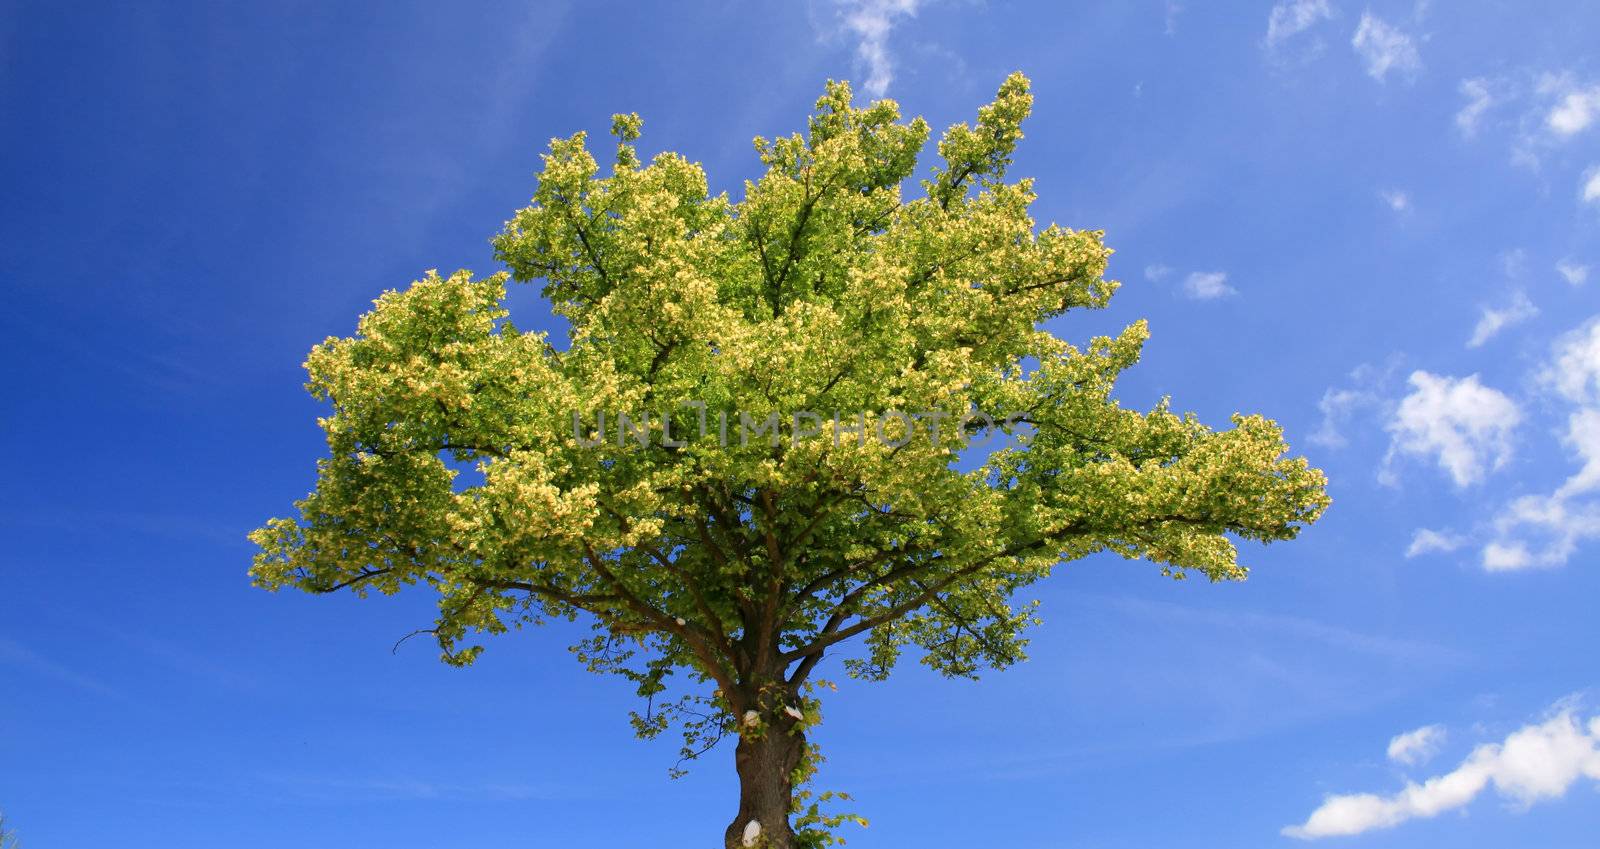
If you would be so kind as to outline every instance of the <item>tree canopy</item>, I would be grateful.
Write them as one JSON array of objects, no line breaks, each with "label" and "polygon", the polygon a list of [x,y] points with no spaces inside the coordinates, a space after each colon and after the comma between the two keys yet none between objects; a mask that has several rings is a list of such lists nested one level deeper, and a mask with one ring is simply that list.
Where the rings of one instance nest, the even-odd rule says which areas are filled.
[{"label": "tree canopy", "polygon": [[[556,618],[590,621],[596,634],[575,648],[592,669],[626,674],[654,704],[634,717],[643,735],[683,724],[687,753],[735,733],[742,794],[726,845],[817,845],[831,820],[795,792],[815,761],[803,732],[818,719],[807,685],[823,656],[842,652],[848,675],[882,679],[906,650],[946,676],[968,676],[1021,661],[1035,608],[1015,595],[1063,563],[1103,551],[1151,562],[1170,575],[1242,580],[1234,540],[1290,540],[1328,505],[1324,476],[1288,450],[1275,422],[1247,414],[1216,430],[1161,403],[1147,412],[1121,407],[1112,391],[1118,375],[1137,361],[1148,331],[1142,321],[1078,347],[1052,335],[1043,323],[1069,310],[1103,308],[1115,292],[1101,232],[1035,223],[1033,182],[1007,176],[1032,100],[1026,78],[1010,76],[973,123],[948,128],[924,179],[914,180],[930,128],[885,99],[858,106],[847,83],[829,83],[803,133],[754,141],[762,170],[736,198],[710,192],[704,169],[675,152],[640,159],[638,116],[615,116],[615,157],[604,175],[583,134],[551,141],[532,199],[492,241],[507,273],[428,275],[378,299],[351,338],[328,338],[308,357],[309,391],[332,406],[315,491],[251,536],[260,548],[251,574],[261,587],[388,594],[420,583],[439,598],[434,632],[447,662],[468,665],[481,651],[480,637]],[[505,306],[508,282],[534,282],[570,330],[560,343],[513,326]],[[992,423],[1001,433],[990,446],[967,445]]]}]

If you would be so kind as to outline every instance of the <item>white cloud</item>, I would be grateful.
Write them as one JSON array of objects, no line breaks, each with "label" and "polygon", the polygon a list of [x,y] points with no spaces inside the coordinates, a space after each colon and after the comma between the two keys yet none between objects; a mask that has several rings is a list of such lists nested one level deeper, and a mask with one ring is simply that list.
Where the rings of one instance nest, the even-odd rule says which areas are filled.
[{"label": "white cloud", "polygon": [[1600,408],[1585,408],[1571,414],[1564,442],[1578,457],[1582,463],[1580,470],[1565,481],[1555,494],[1557,498],[1566,498],[1600,490]]},{"label": "white cloud", "polygon": [[1600,407],[1587,407],[1571,414],[1563,441],[1577,456],[1581,467],[1550,495],[1527,495],[1515,499],[1501,511],[1495,522],[1497,537],[1483,549],[1483,566],[1490,571],[1505,571],[1535,567],[1563,566],[1585,540],[1600,538],[1600,501],[1584,498],[1600,489]]},{"label": "white cloud", "polygon": [[1523,292],[1519,290],[1514,292],[1510,304],[1502,308],[1481,307],[1481,315],[1467,344],[1469,348],[1480,347],[1504,329],[1537,316],[1539,311]]},{"label": "white cloud", "polygon": [[1408,378],[1413,390],[1401,401],[1387,427],[1392,439],[1380,478],[1391,483],[1394,477],[1389,467],[1397,455],[1433,457],[1459,488],[1479,482],[1487,472],[1502,466],[1512,457],[1511,436],[1523,416],[1511,398],[1480,383],[1477,374],[1462,378],[1435,375],[1419,369]]},{"label": "white cloud", "polygon": [[1517,542],[1508,543],[1496,541],[1485,545],[1482,554],[1482,565],[1488,571],[1514,571],[1533,566],[1534,558],[1523,543]]},{"label": "white cloud", "polygon": [[1269,15],[1265,45],[1269,50],[1275,49],[1288,39],[1308,30],[1321,21],[1331,19],[1334,13],[1327,0],[1283,0],[1272,8]]},{"label": "white cloud", "polygon": [[1581,724],[1569,705],[1541,723],[1528,725],[1507,736],[1503,742],[1480,745],[1454,770],[1419,783],[1409,782],[1400,792],[1387,796],[1366,793],[1328,796],[1303,824],[1282,829],[1285,835],[1302,839],[1355,835],[1374,830],[1393,827],[1412,819],[1430,818],[1466,806],[1492,785],[1498,795],[1524,810],[1541,801],[1562,797],[1581,777],[1600,782],[1600,716]]},{"label": "white cloud", "polygon": [[1422,68],[1420,56],[1411,38],[1403,32],[1370,13],[1364,13],[1351,42],[1352,46],[1365,62],[1368,74],[1382,83],[1392,70],[1407,76],[1413,75]]},{"label": "white cloud", "polygon": [[1482,126],[1485,112],[1512,105],[1518,114],[1515,121],[1503,122],[1517,127],[1511,136],[1513,165],[1538,170],[1549,151],[1600,124],[1600,81],[1585,80],[1572,70],[1537,73],[1524,70],[1505,77],[1467,79],[1460,84],[1460,92],[1467,100],[1456,116],[1457,127],[1465,137],[1473,137]]},{"label": "white cloud", "polygon": [[1546,126],[1559,137],[1569,137],[1584,130],[1600,118],[1600,84],[1586,89],[1567,90],[1550,110],[1546,118]]},{"label": "white cloud", "polygon": [[1585,174],[1581,195],[1584,202],[1600,202],[1600,164],[1590,168]]},{"label": "white cloud", "polygon": [[1488,80],[1481,78],[1462,80],[1458,90],[1468,101],[1455,116],[1456,126],[1463,135],[1470,138],[1475,135],[1484,115],[1495,103],[1495,98],[1491,90]]},{"label": "white cloud", "polygon": [[1405,553],[1406,558],[1411,558],[1432,553],[1447,553],[1455,551],[1465,544],[1465,539],[1449,532],[1443,532],[1422,528],[1415,531],[1412,540]]},{"label": "white cloud", "polygon": [[1600,499],[1592,497],[1600,490],[1600,316],[1557,339],[1549,360],[1538,375],[1538,384],[1574,406],[1567,418],[1562,440],[1578,461],[1580,467],[1549,495],[1523,495],[1504,506],[1494,520],[1495,537],[1481,551],[1484,568],[1495,571],[1565,565],[1583,541],[1600,538]]},{"label": "white cloud", "polygon": [[1379,193],[1380,198],[1396,213],[1408,212],[1411,207],[1411,201],[1407,192],[1396,190],[1386,190]]},{"label": "white cloud", "polygon": [[[1193,272],[1186,275],[1181,282],[1183,294],[1190,298],[1198,300],[1209,300],[1237,294],[1236,290],[1227,283],[1227,273],[1222,271],[1212,272]],[[1159,263],[1146,265],[1144,272],[1145,278],[1152,282],[1161,282],[1172,276],[1175,271],[1172,267]]]},{"label": "white cloud", "polygon": [[1577,329],[1561,336],[1555,343],[1550,360],[1540,372],[1539,380],[1541,384],[1554,390],[1563,398],[1575,404],[1600,404],[1600,316],[1596,316]]},{"label": "white cloud", "polygon": [[1547,151],[1573,138],[1592,125],[1600,114],[1600,101],[1595,100],[1600,93],[1600,84],[1581,82],[1574,71],[1542,72],[1531,82],[1529,103],[1520,120],[1513,153],[1513,162],[1538,170]]},{"label": "white cloud", "polygon": [[1236,294],[1236,290],[1227,283],[1227,273],[1220,272],[1195,272],[1188,275],[1184,283],[1184,288],[1191,298],[1202,300],[1208,300]]},{"label": "white cloud", "polygon": [[1600,502],[1576,502],[1559,495],[1528,495],[1513,500],[1496,519],[1496,528],[1499,538],[1486,545],[1483,551],[1483,567],[1490,571],[1508,571],[1536,567],[1552,567],[1564,565],[1583,541],[1600,537]]},{"label": "white cloud", "polygon": [[1556,264],[1556,269],[1567,283],[1574,286],[1582,285],[1587,281],[1590,269],[1587,265],[1581,265],[1568,260],[1562,260]]},{"label": "white cloud", "polygon": [[1387,755],[1390,760],[1407,766],[1420,766],[1433,758],[1448,736],[1445,728],[1440,725],[1429,725],[1393,737],[1387,748]]},{"label": "white cloud", "polygon": [[874,97],[883,97],[894,78],[894,59],[888,48],[888,35],[901,18],[915,16],[922,0],[838,0],[842,27],[857,39],[856,57],[868,74],[861,90]]}]

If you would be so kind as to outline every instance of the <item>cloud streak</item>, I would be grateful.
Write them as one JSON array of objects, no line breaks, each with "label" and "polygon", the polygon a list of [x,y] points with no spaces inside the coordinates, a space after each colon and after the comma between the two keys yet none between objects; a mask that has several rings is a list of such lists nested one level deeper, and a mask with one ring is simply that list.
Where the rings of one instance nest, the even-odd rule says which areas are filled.
[{"label": "cloud streak", "polygon": [[36,674],[96,695],[128,702],[128,697],[120,691],[92,677],[80,673],[46,658],[16,642],[0,637],[0,663],[26,669]]},{"label": "cloud streak", "polygon": [[1421,555],[1433,553],[1448,553],[1458,550],[1467,540],[1452,533],[1422,528],[1415,531],[1413,538],[1405,553],[1406,558],[1413,558]]},{"label": "cloud streak", "polygon": [[1464,654],[1446,646],[1384,635],[1359,632],[1300,616],[1232,610],[1216,610],[1120,595],[1089,595],[1080,593],[1076,601],[1111,607],[1128,614],[1168,623],[1181,622],[1228,630],[1242,630],[1274,635],[1277,640],[1292,639],[1318,643],[1331,648],[1364,654],[1414,665],[1457,666],[1469,660]]},{"label": "cloud streak", "polygon": [[874,97],[882,97],[894,80],[895,60],[888,46],[890,33],[902,19],[915,16],[923,0],[839,0],[839,13],[841,25],[856,41],[856,58],[867,75],[861,90]]},{"label": "cloud streak", "polygon": [[1480,347],[1505,329],[1528,320],[1538,315],[1539,311],[1523,291],[1519,290],[1513,293],[1510,304],[1500,308],[1483,307],[1478,321],[1466,347],[1473,348]]},{"label": "cloud streak", "polygon": [[1541,801],[1560,798],[1583,777],[1600,782],[1600,715],[1582,723],[1569,705],[1541,723],[1527,725],[1507,736],[1502,742],[1480,745],[1452,771],[1407,785],[1390,796],[1367,793],[1328,796],[1302,824],[1286,827],[1282,834],[1304,840],[1353,835],[1395,827],[1410,820],[1424,819],[1465,807],[1491,787],[1499,796],[1524,810]]}]

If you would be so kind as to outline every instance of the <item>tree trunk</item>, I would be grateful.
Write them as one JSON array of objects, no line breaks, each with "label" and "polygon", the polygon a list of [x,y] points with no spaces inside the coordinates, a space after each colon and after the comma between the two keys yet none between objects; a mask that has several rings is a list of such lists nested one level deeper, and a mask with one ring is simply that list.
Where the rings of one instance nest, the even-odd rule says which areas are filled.
[{"label": "tree trunk", "polygon": [[[790,818],[793,797],[792,774],[800,763],[805,744],[804,737],[787,715],[780,713],[777,718],[768,718],[760,737],[741,737],[735,756],[740,785],[740,803],[737,815],[725,832],[725,849],[743,849],[749,845],[766,849],[792,849],[794,841]],[[759,832],[754,832],[750,822],[759,822]]]}]

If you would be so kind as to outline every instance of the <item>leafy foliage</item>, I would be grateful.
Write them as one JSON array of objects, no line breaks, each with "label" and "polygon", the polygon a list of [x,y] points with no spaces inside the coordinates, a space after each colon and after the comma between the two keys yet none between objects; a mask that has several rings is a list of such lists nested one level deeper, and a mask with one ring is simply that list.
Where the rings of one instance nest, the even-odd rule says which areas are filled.
[{"label": "leafy foliage", "polygon": [[[1145,323],[1074,347],[1041,325],[1071,309],[1104,307],[1119,285],[1103,277],[1109,251],[1098,232],[1035,224],[1033,182],[1006,178],[1032,100],[1025,77],[1011,75],[972,125],[952,126],[937,144],[938,160],[913,196],[906,193],[930,130],[886,99],[858,107],[845,83],[829,83],[805,132],[754,143],[763,171],[736,199],[710,192],[703,169],[674,152],[640,159],[638,116],[617,116],[615,160],[604,176],[582,133],[552,141],[531,201],[493,241],[509,275],[433,274],[378,299],[352,338],[329,338],[309,355],[310,392],[333,405],[315,491],[297,504],[299,517],[274,519],[256,533],[255,582],[266,588],[393,593],[408,585],[427,584],[440,600],[434,631],[448,663],[470,664],[482,649],[475,637],[554,618],[587,618],[598,631],[574,651],[592,670],[626,675],[650,705],[633,722],[643,736],[686,723],[686,756],[742,727],[747,711],[778,733],[801,726],[789,713],[823,654],[860,635],[849,674],[881,679],[909,648],[942,674],[966,677],[1021,661],[1035,608],[1013,597],[1061,563],[1105,551],[1154,562],[1173,577],[1244,578],[1232,540],[1289,540],[1327,506],[1323,474],[1288,454],[1277,425],[1245,414],[1220,431],[1162,405],[1141,413],[1113,399],[1115,378],[1139,359]],[[509,280],[534,282],[571,328],[564,347],[513,326],[503,305]],[[609,410],[648,416],[649,439],[604,438],[595,446],[573,427]],[[771,439],[726,442],[702,426],[708,413],[782,423]],[[1005,420],[1006,444],[981,454],[961,449],[974,410]],[[883,439],[859,439],[854,415],[916,410],[920,419],[891,419]],[[797,411],[818,411],[817,434],[800,439]],[[806,808],[803,827],[830,824]]]}]

